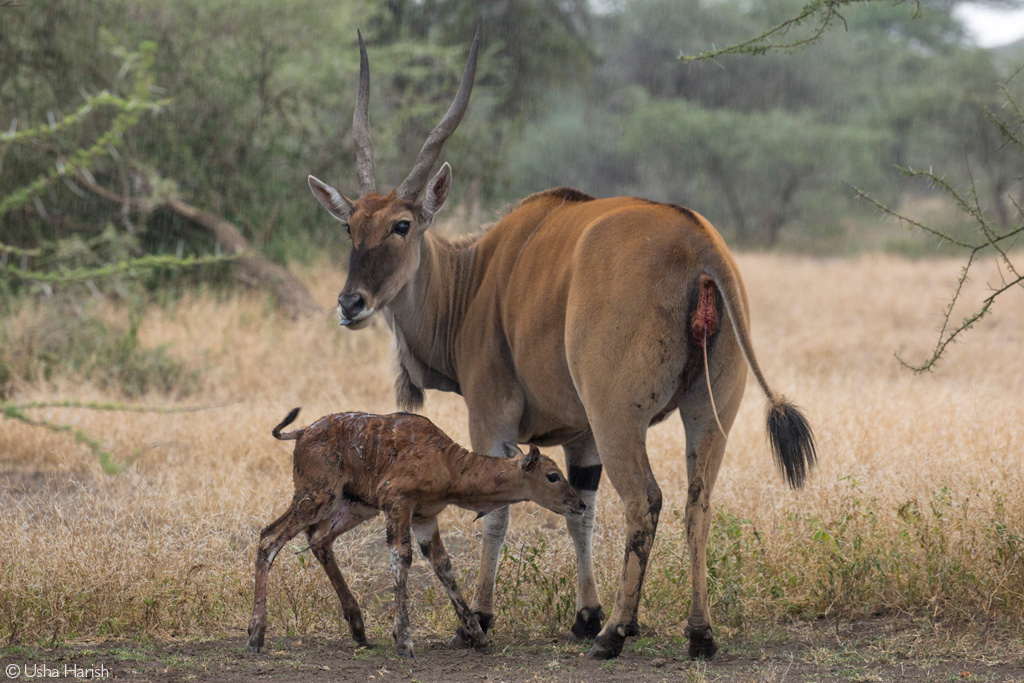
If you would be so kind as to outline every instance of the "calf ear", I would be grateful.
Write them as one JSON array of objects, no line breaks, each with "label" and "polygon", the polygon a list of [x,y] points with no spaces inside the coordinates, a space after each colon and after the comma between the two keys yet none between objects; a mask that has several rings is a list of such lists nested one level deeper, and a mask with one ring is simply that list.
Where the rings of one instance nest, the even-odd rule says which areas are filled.
[{"label": "calf ear", "polygon": [[329,211],[334,217],[343,222],[347,222],[354,209],[353,203],[331,186],[310,175],[308,178],[309,185],[314,195],[323,207]]},{"label": "calf ear", "polygon": [[521,465],[521,470],[528,473],[533,471],[537,466],[540,460],[540,450],[535,446],[531,445],[529,452],[524,456]]},{"label": "calf ear", "polygon": [[524,454],[521,451],[517,446],[517,445],[510,442],[506,442],[503,444],[504,456],[510,458],[522,455]]}]

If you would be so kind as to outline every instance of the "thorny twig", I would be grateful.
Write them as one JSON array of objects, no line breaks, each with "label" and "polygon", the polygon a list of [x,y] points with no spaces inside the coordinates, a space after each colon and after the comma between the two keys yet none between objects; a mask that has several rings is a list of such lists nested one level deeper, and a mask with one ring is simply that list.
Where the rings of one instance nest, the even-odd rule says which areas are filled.
[{"label": "thorny twig", "polygon": [[87,447],[97,458],[105,474],[117,474],[126,470],[147,448],[138,448],[123,462],[118,462],[110,452],[104,449],[101,443],[89,433],[70,425],[51,421],[44,418],[35,420],[23,411],[40,408],[74,408],[104,411],[143,412],[165,414],[200,411],[218,408],[239,402],[241,398],[202,406],[168,407],[153,407],[106,402],[86,402],[70,400],[19,403],[13,402],[0,402],[0,414],[5,418],[17,420],[29,425],[44,428],[57,433],[70,433],[76,441]]},{"label": "thorny twig", "polygon": [[[721,56],[742,54],[759,55],[772,51],[783,51],[799,49],[817,43],[834,24],[841,22],[845,30],[847,23],[840,10],[855,4],[867,4],[877,0],[814,0],[807,4],[797,16],[790,18],[752,38],[721,49],[713,48],[694,55],[680,55],[678,59],[687,63],[706,60],[713,60]],[[813,21],[815,25],[810,35],[787,42],[772,42],[777,38],[788,36],[789,32],[804,24]],[[914,17],[920,14],[920,0],[911,0],[915,6]]]}]

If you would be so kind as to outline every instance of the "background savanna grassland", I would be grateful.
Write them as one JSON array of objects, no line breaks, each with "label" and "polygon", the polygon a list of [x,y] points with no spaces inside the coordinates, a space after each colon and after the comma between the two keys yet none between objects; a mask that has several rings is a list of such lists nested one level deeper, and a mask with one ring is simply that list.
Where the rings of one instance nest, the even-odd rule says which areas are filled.
[{"label": "background savanna grassland", "polygon": [[[290,676],[325,667],[426,680],[660,678],[700,680],[855,679],[1024,679],[1024,302],[1019,286],[1009,288],[928,374],[914,375],[893,356],[916,362],[930,357],[948,300],[958,292],[951,328],[1017,275],[1012,235],[1021,226],[1020,47],[993,51],[970,46],[947,1],[846,6],[842,28],[803,50],[681,64],[676,57],[744,39],[799,12],[802,3],[684,2],[324,2],[24,2],[0,10],[0,212],[0,659],[81,657],[80,643],[116,642],[97,657],[127,678]],[[577,670],[580,647],[551,642],[568,630],[575,608],[575,566],[562,520],[532,505],[515,506],[498,585],[497,658],[452,653],[440,645],[457,625],[447,600],[422,560],[415,561],[412,612],[420,670],[390,658],[390,579],[379,519],[341,538],[335,548],[379,649],[354,652],[328,581],[309,554],[281,553],[270,576],[268,656],[246,659],[241,652],[252,599],[252,564],[259,531],[283,510],[291,493],[290,447],[268,433],[293,406],[303,406],[300,423],[340,410],[394,411],[389,334],[380,322],[359,333],[340,330],[331,309],[343,282],[348,242],[305,189],[308,172],[354,193],[354,147],[348,136],[357,65],[356,26],[368,40],[373,78],[371,121],[380,187],[397,184],[454,91],[474,25],[483,20],[484,44],[471,110],[445,150],[456,182],[438,229],[455,237],[490,221],[507,202],[552,185],[571,185],[596,194],[634,194],[690,206],[711,219],[733,247],[749,292],[755,349],[770,383],[805,409],[818,436],[820,464],[805,490],[789,491],[774,468],[763,434],[763,399],[749,386],[712,500],[716,512],[708,554],[710,598],[723,655],[710,665],[683,664],[690,577],[682,512],[686,487],[683,432],[676,417],[651,430],[647,447],[666,501],[641,606],[642,633],[617,663]],[[601,488],[594,550],[603,604],[613,604],[623,545],[618,500],[606,481]],[[453,509],[441,521],[462,587],[470,592],[478,558],[480,522]],[[468,444],[465,406],[456,395],[430,392],[423,412],[456,439]],[[879,204],[947,236],[908,230]],[[934,177],[908,176],[895,167],[931,167]],[[201,643],[181,655],[166,643]],[[957,285],[969,253],[971,277]]]}]

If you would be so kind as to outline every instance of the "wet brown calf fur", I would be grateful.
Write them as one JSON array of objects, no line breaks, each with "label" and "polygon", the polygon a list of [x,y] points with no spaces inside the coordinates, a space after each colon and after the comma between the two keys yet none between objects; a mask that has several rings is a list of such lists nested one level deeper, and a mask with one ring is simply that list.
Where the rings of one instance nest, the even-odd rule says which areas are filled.
[{"label": "wet brown calf fur", "polygon": [[453,604],[468,643],[478,649],[488,649],[490,640],[458,589],[450,560],[439,535],[436,516],[450,503],[483,514],[515,502],[530,500],[559,514],[582,514],[586,506],[555,464],[533,447],[526,456],[510,445],[511,458],[496,458],[474,453],[456,443],[424,416],[402,413],[382,416],[356,412],[329,415],[302,429],[280,433],[298,415],[297,407],[271,433],[279,440],[295,440],[293,473],[295,492],[289,510],[262,531],[256,557],[254,608],[248,631],[248,651],[257,653],[263,648],[266,625],[266,590],[268,573],[276,555],[287,542],[304,530],[311,550],[325,570],[340,599],[343,615],[357,644],[367,644],[361,612],[340,571],[331,545],[338,536],[384,511],[395,593],[395,622],[393,634],[398,654],[413,657],[407,603],[407,573],[412,561],[411,534],[415,537]]}]

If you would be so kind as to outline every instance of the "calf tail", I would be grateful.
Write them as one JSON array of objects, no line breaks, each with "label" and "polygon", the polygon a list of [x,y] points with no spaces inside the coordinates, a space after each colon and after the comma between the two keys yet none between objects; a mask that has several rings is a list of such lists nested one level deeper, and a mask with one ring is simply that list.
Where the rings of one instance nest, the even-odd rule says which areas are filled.
[{"label": "calf tail", "polygon": [[293,431],[282,434],[281,430],[295,420],[301,409],[297,407],[292,410],[272,431],[272,435],[277,439],[282,440],[296,440],[305,430],[305,428],[298,429]]},{"label": "calf tail", "polygon": [[773,395],[766,415],[768,437],[775,460],[791,488],[801,488],[817,459],[815,441],[809,423],[799,409],[780,395]]}]

